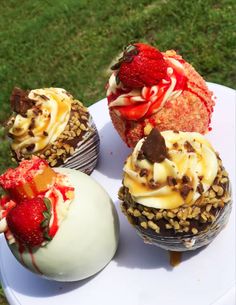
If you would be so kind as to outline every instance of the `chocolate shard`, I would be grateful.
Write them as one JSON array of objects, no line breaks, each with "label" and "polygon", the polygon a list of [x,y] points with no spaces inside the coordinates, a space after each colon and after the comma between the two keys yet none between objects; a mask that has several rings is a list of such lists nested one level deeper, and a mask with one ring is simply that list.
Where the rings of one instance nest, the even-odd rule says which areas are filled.
[{"label": "chocolate shard", "polygon": [[187,152],[192,153],[190,152],[195,152],[195,149],[194,148],[189,141],[186,141],[184,144],[184,146],[187,151]]},{"label": "chocolate shard", "polygon": [[35,100],[30,99],[28,96],[28,92],[16,87],[15,87],[12,92],[10,99],[11,107],[13,111],[24,116],[26,115],[27,110],[33,107],[35,103]]},{"label": "chocolate shard", "polygon": [[167,149],[165,143],[165,141],[163,137],[157,128],[153,128],[152,130],[145,140],[141,148],[141,150],[146,158],[146,159],[152,163],[158,162],[156,163],[158,163],[162,162],[166,157],[167,159]]},{"label": "chocolate shard", "polygon": [[167,176],[167,183],[169,186],[173,186],[177,185],[177,181],[176,178],[175,178],[171,176]]},{"label": "chocolate shard", "polygon": [[194,190],[193,189],[192,187],[186,184],[184,184],[180,190],[180,193],[183,199],[186,199],[190,191]]}]

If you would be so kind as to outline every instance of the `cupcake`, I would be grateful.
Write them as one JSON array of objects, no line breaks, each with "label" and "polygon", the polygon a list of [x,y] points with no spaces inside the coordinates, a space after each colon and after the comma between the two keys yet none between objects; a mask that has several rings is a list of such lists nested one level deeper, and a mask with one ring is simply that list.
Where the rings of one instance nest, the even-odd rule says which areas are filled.
[{"label": "cupcake", "polygon": [[88,277],[98,272],[107,265],[115,253],[118,244],[119,224],[116,211],[111,200],[102,187],[89,176],[79,171],[66,168],[51,169],[45,160],[34,156],[29,160],[23,160],[16,169],[8,169],[0,178],[0,186],[7,192],[0,200],[0,232],[4,232],[8,244],[16,259],[25,267],[33,272],[49,279],[60,281],[77,281]]},{"label": "cupcake", "polygon": [[212,92],[209,91],[203,78],[196,72],[194,68],[179,55],[173,49],[162,53],[157,49],[151,46],[140,43],[135,43],[127,47],[118,62],[112,68],[114,71],[109,80],[107,87],[107,97],[110,116],[114,126],[121,137],[129,147],[134,147],[137,142],[143,137],[148,134],[153,127],[157,127],[160,131],[171,130],[198,132],[204,134],[210,129],[211,116],[213,111],[214,101],[212,97]]},{"label": "cupcake", "polygon": [[224,227],[228,220],[231,209],[231,195],[229,177],[223,166],[220,158],[211,145],[201,134],[194,132],[181,132],[169,131],[159,132],[155,127],[149,135],[138,142],[131,155],[127,158],[124,168],[123,185],[119,192],[119,197],[122,202],[121,207],[123,212],[145,242],[153,244],[170,251],[178,251],[193,250],[209,244]]},{"label": "cupcake", "polygon": [[99,136],[92,118],[87,109],[81,102],[73,98],[73,96],[63,89],[59,88],[51,88],[37,89],[29,91],[24,91],[16,87],[11,94],[11,105],[13,112],[6,125],[8,134],[11,139],[11,147],[13,158],[17,161],[28,159],[35,155],[47,161],[51,167],[66,167],[79,170],[90,175],[97,163],[99,148]]}]

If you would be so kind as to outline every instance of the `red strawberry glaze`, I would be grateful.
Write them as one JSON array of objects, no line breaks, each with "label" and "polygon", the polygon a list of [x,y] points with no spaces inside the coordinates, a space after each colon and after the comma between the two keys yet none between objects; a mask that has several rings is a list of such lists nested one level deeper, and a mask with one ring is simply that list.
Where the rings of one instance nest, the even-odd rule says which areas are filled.
[{"label": "red strawberry glaze", "polygon": [[51,202],[52,213],[53,217],[53,221],[51,225],[50,226],[49,231],[49,235],[50,237],[54,237],[59,227],[58,224],[58,218],[56,209],[58,198],[57,194],[54,192],[52,192],[49,197],[49,198]]},{"label": "red strawberry glaze", "polygon": [[[145,86],[141,89],[140,94],[140,99],[137,103],[137,98],[134,103],[134,97],[132,94],[132,90],[128,90],[128,88],[121,88],[116,88],[115,92],[111,92],[107,95],[109,107],[119,113],[119,115],[127,120],[132,120],[136,121],[142,119],[148,118],[149,117],[163,107],[166,101],[174,95],[179,94],[187,88],[187,78],[184,72],[182,65],[185,61],[181,58],[181,64],[178,55],[177,58],[171,57],[172,58],[164,57],[168,67],[167,70],[167,74],[165,78],[161,80],[158,84],[151,87]],[[119,98],[120,95],[125,95],[125,104],[117,106],[112,106],[112,102]],[[126,93],[125,89],[127,89]]]},{"label": "red strawberry glaze", "polygon": [[55,184],[54,188],[55,187],[58,191],[59,190],[63,197],[64,202],[65,201],[69,199],[71,199],[69,195],[68,197],[68,193],[70,192],[74,192],[74,188],[72,187],[67,186],[59,184]]},{"label": "red strawberry glaze", "polygon": [[29,250],[29,253],[33,267],[35,268],[36,272],[42,275],[43,275],[43,273],[39,268],[36,263],[35,258],[34,256],[31,248],[27,249]]},{"label": "red strawberry glaze", "polygon": [[27,248],[22,244],[18,243],[18,250],[20,257],[21,263],[26,267],[28,266],[26,265],[23,257],[23,253],[26,253],[28,249],[28,252],[30,256],[31,262],[36,272],[42,275],[43,275],[43,273],[39,268],[36,263],[34,255],[31,248]]},{"label": "red strawberry glaze", "polygon": [[[162,53],[167,65],[167,76],[155,86],[149,87],[144,87],[140,89],[140,94],[136,90],[131,90],[126,93],[120,91],[122,98],[117,97],[118,89],[126,89],[122,83],[116,86],[114,80],[114,74],[110,79],[107,93],[107,97],[109,102],[110,114],[114,125],[123,139],[129,147],[133,147],[136,142],[144,135],[144,129],[148,123],[159,128],[163,130],[170,128],[173,129],[175,124],[172,119],[176,120],[176,130],[197,131],[203,133],[212,128],[209,126],[211,122],[211,116],[215,102],[212,97],[212,92],[209,91],[203,79],[181,56],[176,54],[173,50]],[[197,107],[199,107],[200,120],[196,127],[192,121],[189,128],[187,120],[185,125],[184,121],[179,122],[178,107],[181,107],[181,100],[185,108],[188,104],[187,98],[190,98],[188,114],[193,108],[193,118],[188,119],[196,120]],[[167,116],[166,121],[164,114]],[[195,99],[197,104],[194,103]]]},{"label": "red strawberry glaze", "polygon": [[34,157],[30,160],[26,160],[22,161],[18,167],[13,169],[13,168],[8,169],[5,173],[0,176],[0,184],[5,190],[20,186],[32,180],[36,172],[40,171],[43,168],[48,165],[46,161],[37,157]]}]

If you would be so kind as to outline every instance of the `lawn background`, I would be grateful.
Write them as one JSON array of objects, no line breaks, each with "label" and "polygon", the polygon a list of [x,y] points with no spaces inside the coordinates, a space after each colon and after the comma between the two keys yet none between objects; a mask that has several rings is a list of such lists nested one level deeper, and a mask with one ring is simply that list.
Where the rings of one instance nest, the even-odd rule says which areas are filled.
[{"label": "lawn background", "polygon": [[[105,96],[105,86],[109,73],[111,63],[129,42],[140,41],[149,43],[157,47],[162,51],[169,49],[175,49],[203,75],[206,80],[235,88],[236,74],[235,62],[236,58],[235,0],[229,0],[214,1],[210,0],[187,1],[179,0],[158,0],[154,1],[140,0],[115,1],[83,0],[20,0],[0,0],[0,123],[4,121],[9,115],[9,97],[14,85],[25,89],[55,86],[64,88],[83,101],[85,105],[89,106]],[[11,164],[8,152],[8,145],[2,128],[0,132],[0,173]],[[5,303],[0,293],[0,305]]]}]

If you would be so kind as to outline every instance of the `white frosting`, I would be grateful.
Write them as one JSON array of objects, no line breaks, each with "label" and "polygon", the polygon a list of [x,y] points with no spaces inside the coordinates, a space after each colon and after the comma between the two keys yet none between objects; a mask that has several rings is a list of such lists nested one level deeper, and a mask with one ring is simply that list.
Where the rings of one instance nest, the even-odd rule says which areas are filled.
[{"label": "white frosting", "polygon": [[[101,186],[90,177],[78,171],[65,168],[58,168],[55,170],[67,175],[75,189],[75,197],[70,206],[67,217],[63,220],[55,237],[44,247],[38,248],[33,254],[35,263],[44,276],[50,279],[61,281],[77,281],[88,277],[100,271],[112,258],[117,248],[119,231],[119,223],[116,211],[110,198]],[[37,273],[33,263],[30,253],[25,251],[22,255],[23,260],[26,266],[32,271]],[[21,256],[16,245],[8,245],[18,260],[22,263]]]},{"label": "white frosting", "polygon": [[[177,98],[182,92],[184,88],[175,89],[178,79],[176,72],[184,75],[184,70],[183,65],[176,59],[165,56],[165,60],[168,65],[166,78],[161,80],[158,84],[153,86],[149,87],[144,86],[143,88],[130,90],[125,89],[122,83],[116,84],[116,76],[117,70],[111,76],[108,83],[107,95],[108,97],[112,94],[117,94],[118,90],[122,90],[127,91],[120,94],[114,99],[109,103],[109,108],[117,107],[114,109],[119,116],[120,114],[119,107],[123,107],[146,103],[145,109],[142,113],[141,117],[145,117],[145,115],[154,113],[160,110],[165,104],[169,100],[173,100]],[[140,117],[135,118],[139,119]]]}]

